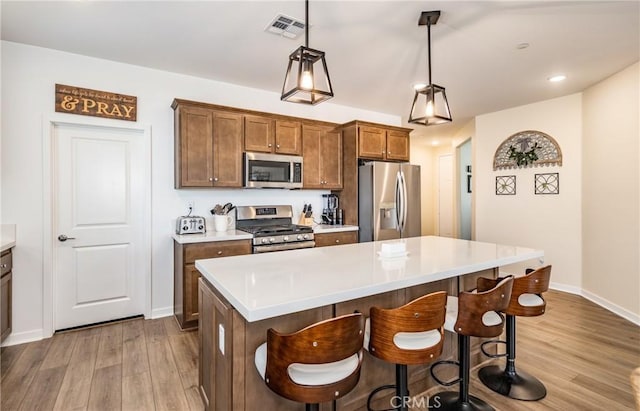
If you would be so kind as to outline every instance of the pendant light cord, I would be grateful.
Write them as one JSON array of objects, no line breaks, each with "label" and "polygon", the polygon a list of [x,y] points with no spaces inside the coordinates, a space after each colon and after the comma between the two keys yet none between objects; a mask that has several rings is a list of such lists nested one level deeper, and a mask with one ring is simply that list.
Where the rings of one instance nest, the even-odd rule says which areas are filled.
[{"label": "pendant light cord", "polygon": [[308,25],[309,16],[308,9],[308,0],[305,0],[305,47],[308,48],[309,48],[309,44]]},{"label": "pendant light cord", "polygon": [[430,85],[432,84],[431,67],[431,30],[430,32],[431,24],[431,18],[429,17],[427,22],[428,38],[428,84]]}]

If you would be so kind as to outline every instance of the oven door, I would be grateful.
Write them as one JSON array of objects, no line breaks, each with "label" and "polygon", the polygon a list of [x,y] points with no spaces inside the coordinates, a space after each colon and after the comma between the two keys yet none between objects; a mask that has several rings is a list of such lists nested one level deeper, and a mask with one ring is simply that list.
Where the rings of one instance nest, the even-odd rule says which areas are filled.
[{"label": "oven door", "polygon": [[302,157],[259,153],[245,153],[244,162],[244,186],[248,188],[302,188]]}]

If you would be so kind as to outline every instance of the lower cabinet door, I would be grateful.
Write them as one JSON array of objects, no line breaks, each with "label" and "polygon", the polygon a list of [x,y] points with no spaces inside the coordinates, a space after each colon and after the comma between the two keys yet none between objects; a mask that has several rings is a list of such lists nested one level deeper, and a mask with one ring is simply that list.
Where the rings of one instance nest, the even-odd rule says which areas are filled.
[{"label": "lower cabinet door", "polygon": [[315,234],[314,238],[316,245],[316,247],[320,247],[336,245],[340,245],[356,243],[358,241],[357,236],[357,231],[349,231],[345,232],[341,232],[320,234]]},{"label": "lower cabinet door", "polygon": [[184,306],[184,324],[193,323],[193,326],[197,325],[199,315],[198,298],[198,281],[200,277],[200,272],[195,268],[195,264],[186,264],[184,272],[184,296],[185,298],[183,308]]},{"label": "lower cabinet door", "polygon": [[0,310],[0,341],[4,340],[11,332],[12,310],[12,273],[10,272],[2,277],[0,284],[0,299],[1,303]]}]

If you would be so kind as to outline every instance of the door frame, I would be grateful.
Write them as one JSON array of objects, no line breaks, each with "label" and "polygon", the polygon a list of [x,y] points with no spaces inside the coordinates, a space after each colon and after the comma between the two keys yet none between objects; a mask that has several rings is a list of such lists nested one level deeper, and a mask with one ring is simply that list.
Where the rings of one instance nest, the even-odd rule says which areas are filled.
[{"label": "door frame", "polygon": [[151,127],[143,123],[135,123],[129,124],[116,120],[104,119],[92,117],[82,117],[61,113],[51,113],[44,116],[42,123],[43,155],[43,239],[43,297],[42,301],[43,319],[43,338],[51,337],[55,330],[55,270],[54,233],[56,194],[54,160],[56,153],[54,141],[55,126],[67,125],[119,129],[141,132],[141,136],[144,140],[143,168],[144,172],[143,180],[145,181],[143,213],[145,217],[143,223],[143,242],[140,246],[141,251],[145,256],[144,281],[145,285],[144,292],[145,297],[144,314],[145,318],[150,318],[152,309],[151,292],[151,199]]}]

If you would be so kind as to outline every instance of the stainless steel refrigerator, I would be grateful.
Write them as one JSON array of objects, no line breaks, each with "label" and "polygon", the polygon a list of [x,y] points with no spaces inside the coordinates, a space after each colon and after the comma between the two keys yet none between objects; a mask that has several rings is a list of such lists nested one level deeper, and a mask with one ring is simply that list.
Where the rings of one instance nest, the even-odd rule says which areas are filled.
[{"label": "stainless steel refrigerator", "polygon": [[359,201],[358,210],[360,233],[359,231],[360,242],[376,241],[421,236],[421,221],[420,166],[406,163],[370,162],[359,167],[359,176],[358,195]]}]

